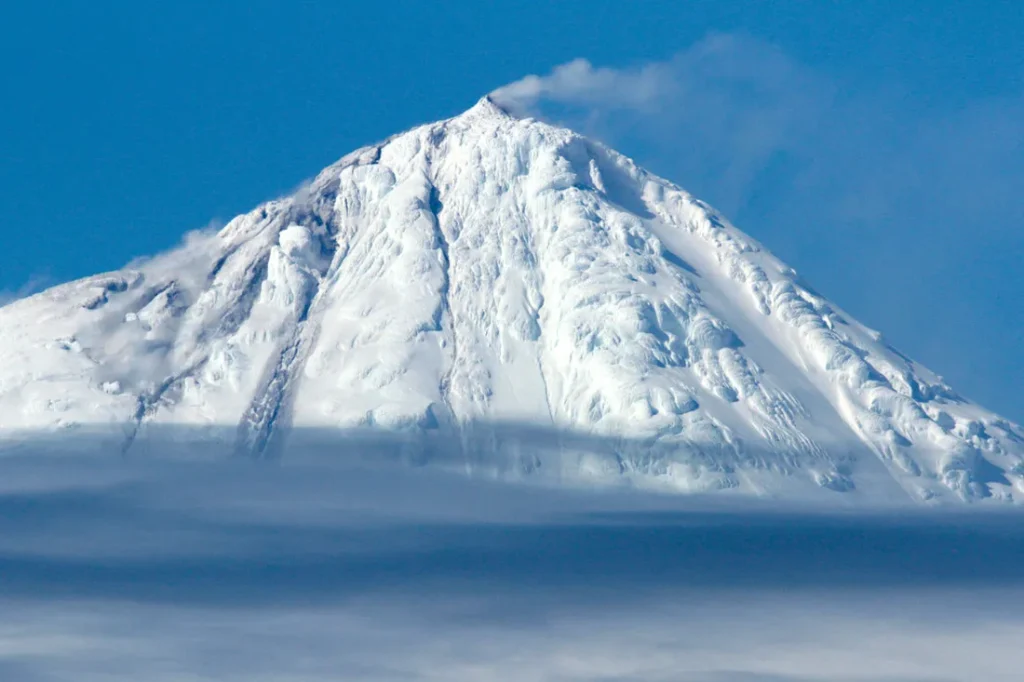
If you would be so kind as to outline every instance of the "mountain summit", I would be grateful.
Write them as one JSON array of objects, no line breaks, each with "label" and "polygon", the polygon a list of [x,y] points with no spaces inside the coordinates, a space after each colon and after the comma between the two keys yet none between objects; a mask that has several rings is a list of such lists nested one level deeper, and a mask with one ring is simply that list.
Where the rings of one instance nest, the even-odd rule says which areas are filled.
[{"label": "mountain summit", "polygon": [[939,377],[904,356],[802,282],[796,273],[698,199],[597,142],[540,121],[512,117],[486,97],[461,116],[423,126],[347,155],[290,197],[265,203],[212,234],[193,236],[179,249],[130,268],[65,284],[0,309],[0,449],[15,453],[44,436],[65,449],[98,449],[136,455],[174,440],[215,456],[292,457],[305,433],[339,454],[367,445],[351,434],[382,434],[401,442],[403,456],[508,476],[537,476],[578,483],[619,481],[677,491],[728,489],[771,495],[811,493],[835,499],[1023,499],[1024,495],[1024,430],[955,394]]}]

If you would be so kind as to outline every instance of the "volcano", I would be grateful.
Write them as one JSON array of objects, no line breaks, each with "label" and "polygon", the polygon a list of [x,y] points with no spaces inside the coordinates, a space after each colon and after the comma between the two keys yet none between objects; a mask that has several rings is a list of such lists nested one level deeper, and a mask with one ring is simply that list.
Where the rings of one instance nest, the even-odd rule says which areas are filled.
[{"label": "volcano", "polygon": [[1024,430],[969,401],[813,290],[794,271],[700,200],[596,141],[541,121],[514,117],[486,97],[456,118],[421,126],[345,156],[292,196],[265,203],[212,234],[191,235],[180,248],[124,269],[65,284],[0,308],[0,454],[26,452],[43,440],[61,452],[289,459],[313,445],[328,458],[360,453],[372,462],[375,440],[389,442],[409,463],[578,485],[628,485],[677,492],[728,491],[782,497],[807,494],[837,500],[1024,500]]}]

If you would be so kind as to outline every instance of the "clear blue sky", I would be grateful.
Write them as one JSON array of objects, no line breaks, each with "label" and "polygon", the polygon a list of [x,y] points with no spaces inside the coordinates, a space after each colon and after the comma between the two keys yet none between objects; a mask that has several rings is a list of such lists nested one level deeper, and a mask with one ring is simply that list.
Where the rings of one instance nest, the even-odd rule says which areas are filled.
[{"label": "clear blue sky", "polygon": [[[1024,236],[1024,132],[1016,114],[1024,112],[1024,10],[1021,2],[832,2],[658,1],[626,2],[216,2],[212,3],[22,2],[5,10],[0,48],[0,208],[3,212],[0,289],[12,292],[119,267],[133,257],[169,248],[187,231],[233,215],[290,189],[348,150],[418,123],[455,114],[495,87],[579,57],[599,66],[626,70],[654,62],[681,68],[690,96],[667,104],[692,113],[707,86],[724,115],[660,114],[653,123],[612,111],[595,131],[614,146],[723,209],[739,225],[801,271],[817,289],[887,336],[900,349],[938,371],[962,392],[1019,421],[1024,418],[1020,386],[1024,379]],[[710,68],[692,54],[710,32],[740,36],[742,48]],[[784,122],[763,140],[763,110]],[[725,94],[717,89],[716,67],[734,81]],[[758,70],[765,54],[777,57],[779,70]]]}]

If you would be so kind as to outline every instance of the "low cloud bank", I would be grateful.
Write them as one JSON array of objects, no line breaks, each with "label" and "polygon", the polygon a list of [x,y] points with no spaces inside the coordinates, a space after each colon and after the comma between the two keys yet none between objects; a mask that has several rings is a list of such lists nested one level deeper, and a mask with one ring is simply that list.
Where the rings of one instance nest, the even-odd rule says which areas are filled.
[{"label": "low cloud bank", "polygon": [[900,510],[853,513],[611,491],[565,490],[482,481],[422,469],[346,467],[239,462],[208,464],[25,457],[0,460],[0,677],[23,680],[105,680],[112,675],[145,680],[684,680],[724,682],[1011,680],[1020,672],[1012,654],[1024,631],[1024,618],[1012,606],[1024,593],[1024,528],[1019,515]]}]

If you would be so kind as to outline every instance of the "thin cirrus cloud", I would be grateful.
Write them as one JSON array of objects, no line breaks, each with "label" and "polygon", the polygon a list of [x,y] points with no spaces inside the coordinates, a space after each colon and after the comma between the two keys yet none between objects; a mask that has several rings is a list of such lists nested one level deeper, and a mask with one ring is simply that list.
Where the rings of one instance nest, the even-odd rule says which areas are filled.
[{"label": "thin cirrus cloud", "polygon": [[878,79],[857,83],[833,77],[756,38],[715,33],[669,59],[621,68],[600,67],[581,58],[501,87],[491,96],[512,113],[552,120],[604,141],[711,203],[805,275],[811,283],[870,326],[881,328],[900,349],[942,374],[962,393],[1020,421],[1024,416],[1019,394],[1024,368],[1018,349],[1024,338],[1014,301],[1022,283],[1016,263],[1024,256],[1024,194],[1024,92],[957,102],[922,99],[907,86]]}]

